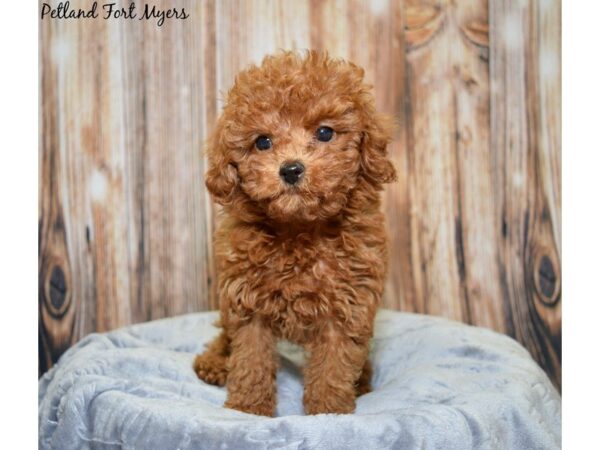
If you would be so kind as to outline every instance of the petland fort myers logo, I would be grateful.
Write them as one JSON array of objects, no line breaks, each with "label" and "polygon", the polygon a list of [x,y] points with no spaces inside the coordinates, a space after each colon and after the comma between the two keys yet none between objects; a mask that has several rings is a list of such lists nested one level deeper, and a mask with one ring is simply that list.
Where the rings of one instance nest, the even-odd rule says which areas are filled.
[{"label": "petland fort myers logo", "polygon": [[104,3],[100,4],[94,0],[89,9],[77,8],[71,8],[70,1],[60,2],[54,7],[47,3],[42,3],[41,14],[41,20],[49,19],[94,19],[100,17],[106,20],[114,19],[135,20],[154,20],[159,27],[163,25],[166,20],[173,19],[185,20],[189,15],[184,8],[175,8],[163,9],[156,5],[145,4],[138,9],[137,5],[133,2],[124,7],[115,3]]}]

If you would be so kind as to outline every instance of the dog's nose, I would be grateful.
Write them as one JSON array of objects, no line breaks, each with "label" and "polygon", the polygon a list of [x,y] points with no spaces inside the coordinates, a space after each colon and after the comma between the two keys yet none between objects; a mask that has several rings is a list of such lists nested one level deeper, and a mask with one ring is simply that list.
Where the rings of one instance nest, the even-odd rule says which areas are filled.
[{"label": "dog's nose", "polygon": [[299,161],[295,161],[291,162],[285,163],[281,166],[279,173],[281,177],[287,184],[294,185],[299,181],[303,174],[305,170],[304,165]]}]

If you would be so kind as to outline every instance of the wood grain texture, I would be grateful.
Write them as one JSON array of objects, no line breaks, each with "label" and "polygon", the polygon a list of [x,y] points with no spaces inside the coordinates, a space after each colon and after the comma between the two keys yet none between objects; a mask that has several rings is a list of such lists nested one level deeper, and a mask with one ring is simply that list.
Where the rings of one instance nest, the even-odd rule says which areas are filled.
[{"label": "wood grain texture", "polygon": [[[151,319],[216,308],[215,271],[210,243],[218,211],[204,188],[205,159],[201,148],[238,70],[279,49],[317,48],[363,65],[368,83],[373,84],[378,109],[397,117],[398,127],[390,151],[400,179],[383,194],[391,240],[391,263],[383,307],[439,315],[505,332],[522,342],[560,388],[561,334],[560,1],[408,0],[205,0],[201,1],[161,0],[161,8],[184,7],[191,17],[183,21],[168,21],[160,28],[153,21],[103,20],[44,20],[40,22],[40,86],[41,90],[39,244],[40,374],[47,370],[68,347],[86,334]],[[84,0],[71,2],[71,8],[90,6]]]},{"label": "wood grain texture", "polygon": [[491,129],[497,216],[501,221],[501,233],[499,237],[501,279],[510,326],[509,332],[525,345],[559,387],[561,377],[560,208],[560,2],[521,2],[499,1],[490,3],[491,86]]}]

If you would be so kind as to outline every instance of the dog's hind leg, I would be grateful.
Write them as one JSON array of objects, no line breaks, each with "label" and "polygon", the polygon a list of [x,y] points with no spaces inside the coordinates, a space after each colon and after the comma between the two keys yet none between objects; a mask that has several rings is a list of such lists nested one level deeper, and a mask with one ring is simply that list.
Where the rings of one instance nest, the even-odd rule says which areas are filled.
[{"label": "dog's hind leg", "polygon": [[362,396],[360,395],[366,394],[372,391],[371,383],[372,371],[372,367],[369,359],[367,359],[364,364],[363,368],[355,386],[357,396]]},{"label": "dog's hind leg", "polygon": [[230,341],[224,329],[209,345],[205,352],[196,356],[193,367],[198,377],[207,383],[220,386],[224,386],[227,379],[227,360],[231,352],[230,345]]}]

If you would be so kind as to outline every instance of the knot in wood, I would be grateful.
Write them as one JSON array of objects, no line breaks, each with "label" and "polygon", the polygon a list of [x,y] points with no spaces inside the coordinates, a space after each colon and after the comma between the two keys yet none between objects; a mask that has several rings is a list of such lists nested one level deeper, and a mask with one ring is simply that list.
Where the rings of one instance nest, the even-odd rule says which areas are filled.
[{"label": "knot in wood", "polygon": [[538,295],[544,304],[548,306],[553,306],[557,301],[559,297],[559,280],[555,266],[550,256],[544,254],[537,259],[534,269],[534,285]]},{"label": "knot in wood", "polygon": [[47,278],[45,293],[47,309],[55,318],[62,317],[68,308],[68,286],[66,274],[60,265],[53,265],[51,270],[49,271],[50,275],[48,279]]}]

